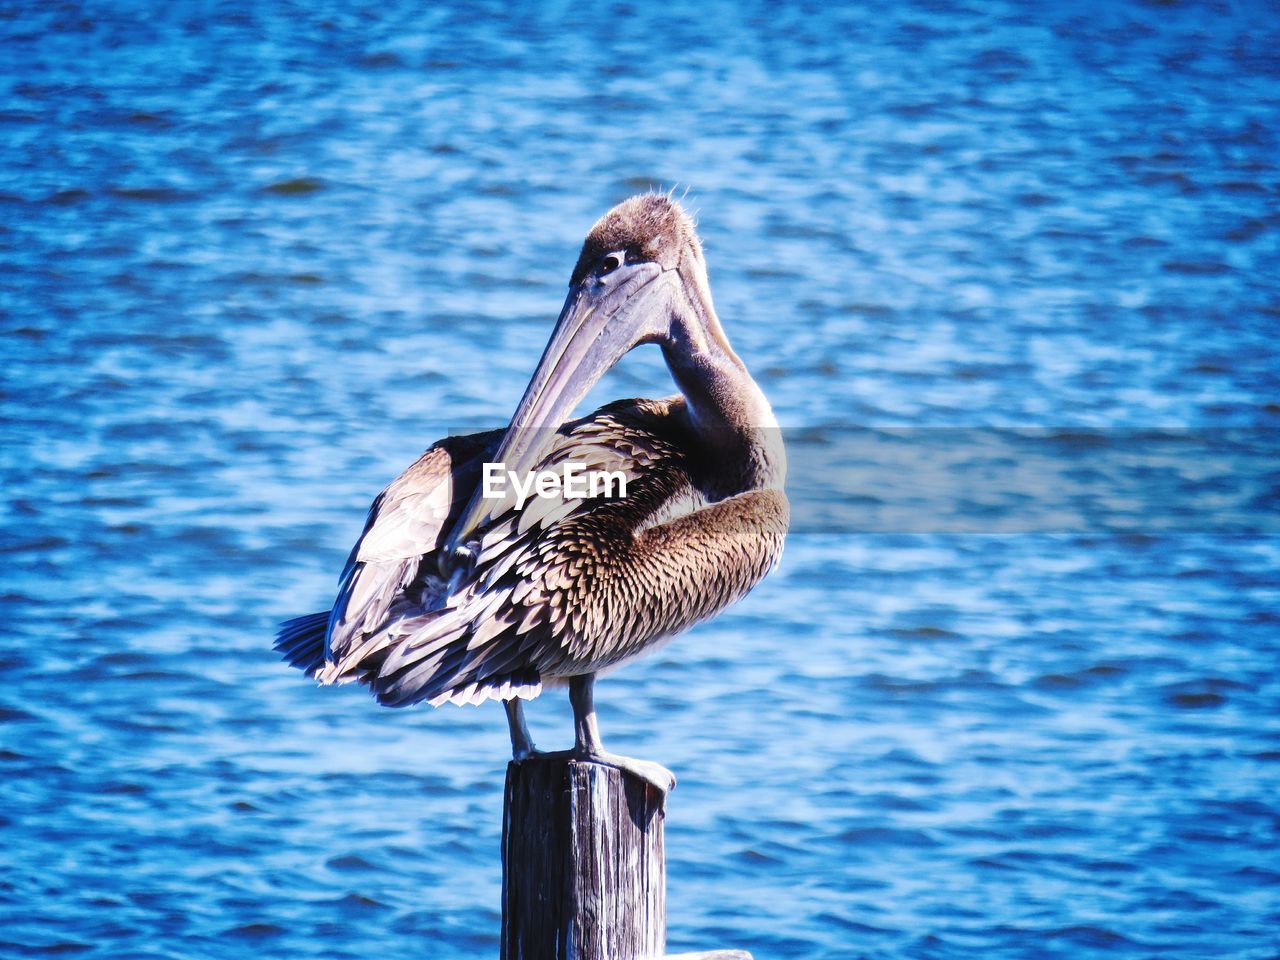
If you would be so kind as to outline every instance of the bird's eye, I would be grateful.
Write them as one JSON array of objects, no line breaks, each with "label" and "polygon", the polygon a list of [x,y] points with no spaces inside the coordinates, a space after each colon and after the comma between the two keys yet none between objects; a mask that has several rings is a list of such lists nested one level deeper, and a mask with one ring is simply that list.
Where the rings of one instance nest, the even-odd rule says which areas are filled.
[{"label": "bird's eye", "polygon": [[616,253],[611,253],[603,258],[599,270],[599,275],[604,276],[618,269],[622,264],[622,257]]}]

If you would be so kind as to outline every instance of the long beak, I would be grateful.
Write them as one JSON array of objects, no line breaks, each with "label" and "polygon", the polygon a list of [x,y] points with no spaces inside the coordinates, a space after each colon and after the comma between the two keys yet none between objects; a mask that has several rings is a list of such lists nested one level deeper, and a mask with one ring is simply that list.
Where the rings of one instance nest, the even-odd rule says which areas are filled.
[{"label": "long beak", "polygon": [[[667,284],[660,281],[662,270],[655,264],[646,264],[616,288],[592,289],[590,280],[572,287],[550,340],[492,462],[503,464],[505,469],[522,476],[537,468],[558,431],[599,378],[632,348],[655,337],[658,325],[645,316],[658,307]],[[504,500],[486,500],[479,486],[451,533],[443,560],[452,568],[458,550],[467,546],[476,530],[490,522],[493,511],[504,507]],[[652,317],[666,329],[665,318]]]}]

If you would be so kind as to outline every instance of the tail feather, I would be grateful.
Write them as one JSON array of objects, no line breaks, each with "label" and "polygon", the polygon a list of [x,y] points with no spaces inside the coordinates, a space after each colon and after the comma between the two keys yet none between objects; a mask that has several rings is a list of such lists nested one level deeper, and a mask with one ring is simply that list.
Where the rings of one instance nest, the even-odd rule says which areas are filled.
[{"label": "tail feather", "polygon": [[445,702],[477,704],[488,699],[532,698],[541,691],[541,678],[536,667],[520,665],[525,656],[512,630],[500,630],[492,641],[471,650],[471,611],[448,608],[397,622],[393,628],[372,633],[332,662],[326,656],[325,642],[331,616],[329,611],[294,618],[282,624],[274,647],[287,662],[325,685],[360,680],[369,684],[376,698],[387,706],[405,706],[425,700],[434,706]]},{"label": "tail feather", "polygon": [[281,624],[274,647],[289,664],[302,670],[310,676],[314,676],[325,663],[325,641],[330,615],[328,610],[291,619]]}]

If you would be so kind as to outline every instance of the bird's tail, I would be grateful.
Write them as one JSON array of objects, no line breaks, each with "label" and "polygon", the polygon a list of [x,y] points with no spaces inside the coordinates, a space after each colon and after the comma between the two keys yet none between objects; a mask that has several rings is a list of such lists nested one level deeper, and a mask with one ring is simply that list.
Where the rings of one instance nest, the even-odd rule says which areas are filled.
[{"label": "bird's tail", "polygon": [[325,662],[325,641],[330,615],[328,610],[291,619],[281,624],[274,647],[290,665],[298,668],[313,677]]},{"label": "bird's tail", "polygon": [[333,661],[326,658],[325,642],[331,613],[325,612],[295,618],[282,624],[275,645],[286,661],[324,684],[338,684],[358,680],[367,683],[378,700],[386,706],[404,706],[425,701],[436,707],[445,702],[477,704],[488,699],[534,698],[543,687],[538,669],[526,663],[527,657],[512,623],[498,622],[489,625],[491,635],[476,643],[474,619],[479,616],[470,606],[440,608],[418,616],[402,617],[386,628],[360,637],[357,645],[337,653]]}]

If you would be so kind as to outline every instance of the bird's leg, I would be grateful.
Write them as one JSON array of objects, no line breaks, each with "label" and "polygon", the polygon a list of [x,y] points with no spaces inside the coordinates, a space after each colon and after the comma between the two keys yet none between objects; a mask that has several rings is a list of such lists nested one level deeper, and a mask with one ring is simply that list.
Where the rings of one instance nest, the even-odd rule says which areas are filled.
[{"label": "bird's leg", "polygon": [[522,700],[518,698],[512,698],[504,702],[511,737],[513,758],[518,761],[534,756],[538,753],[529,732],[524,713]]},{"label": "bird's leg", "polygon": [[596,756],[604,753],[600,737],[594,703],[594,673],[571,677],[569,691],[570,701],[573,709],[575,725],[575,750],[586,756]]},{"label": "bird's leg", "polygon": [[632,773],[651,783],[664,795],[676,785],[676,778],[669,770],[656,762],[639,760],[611,754],[604,750],[600,737],[593,696],[595,677],[594,673],[571,677],[569,692],[575,723],[575,747],[572,753],[578,758],[599,763]]}]

